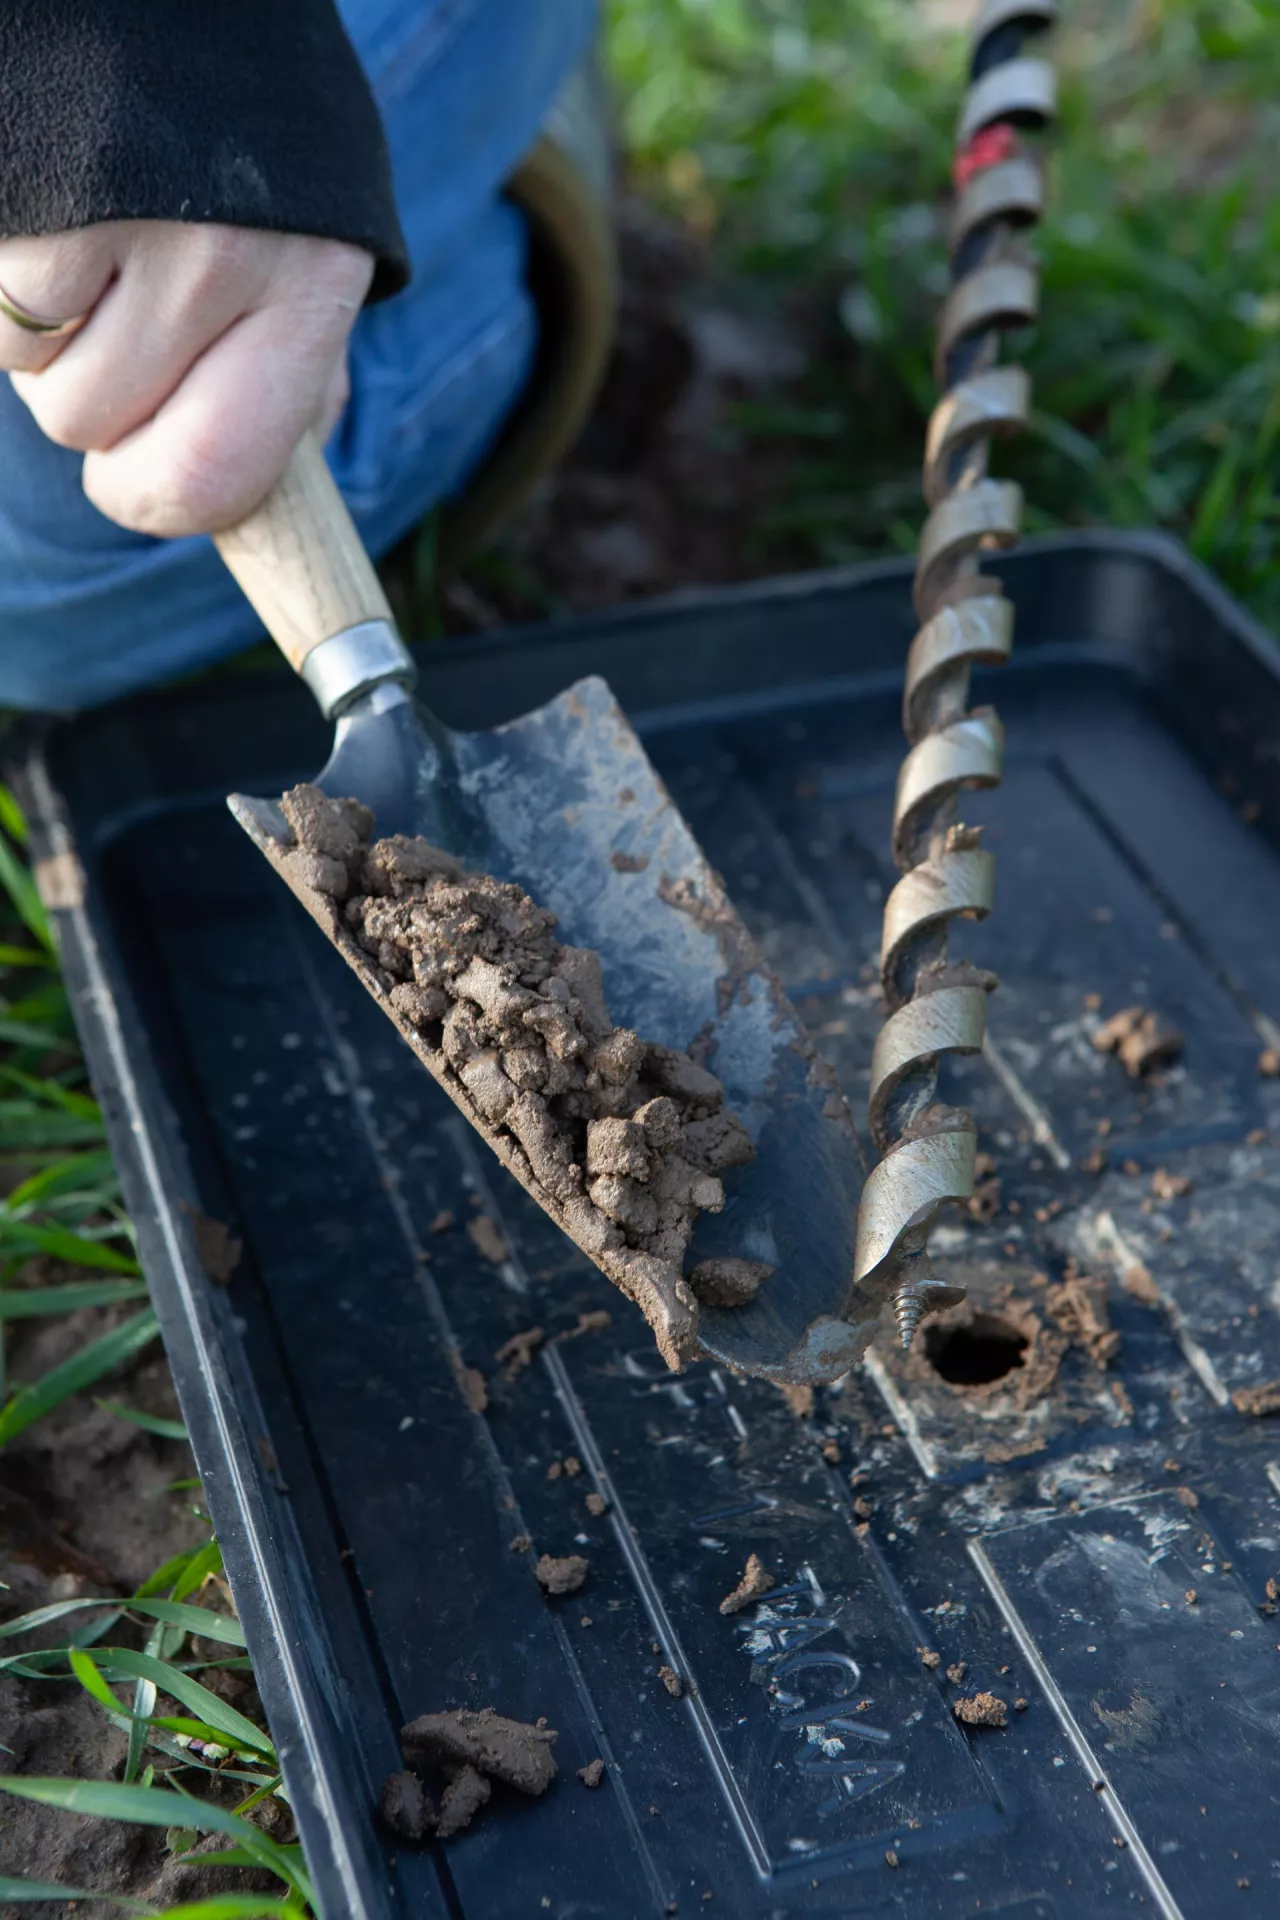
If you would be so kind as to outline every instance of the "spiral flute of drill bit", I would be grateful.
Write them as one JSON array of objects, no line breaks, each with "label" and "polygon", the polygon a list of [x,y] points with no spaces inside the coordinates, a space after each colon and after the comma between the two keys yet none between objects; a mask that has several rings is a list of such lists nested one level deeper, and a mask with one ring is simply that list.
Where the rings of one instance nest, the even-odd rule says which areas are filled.
[{"label": "spiral flute of drill bit", "polygon": [[997,580],[980,572],[980,555],[1013,546],[1021,528],[1020,488],[988,476],[990,439],[1026,424],[1030,386],[1023,368],[999,364],[1001,334],[1036,318],[1038,275],[1019,235],[1042,209],[1042,175],[1018,128],[1045,125],[1053,113],[1053,69],[1021,52],[1026,38],[1053,21],[1054,0],[986,0],[977,25],[972,80],[958,128],[957,199],[950,232],[951,287],[939,328],[936,369],[942,396],[928,425],[923,488],[930,511],[920,541],[914,596],[921,625],[908,656],[903,718],[910,749],[901,768],[894,809],[893,854],[902,875],[885,904],[880,976],[889,1011],[873,1055],[868,1123],[881,1158],[866,1185],[859,1228],[858,1278],[892,1286],[895,1319],[905,1348],[926,1314],[961,1300],[963,1292],[939,1281],[929,1261],[928,1236],[942,1205],[967,1200],[973,1191],[976,1132],[971,1114],[938,1100],[938,1064],[944,1052],[976,1053],[984,1042],[986,998],[996,978],[948,953],[951,920],[984,917],[993,902],[994,859],[958,812],[962,791],[999,784],[1003,731],[993,709],[969,706],[971,668],[1007,660],[1012,645],[1013,611]]}]

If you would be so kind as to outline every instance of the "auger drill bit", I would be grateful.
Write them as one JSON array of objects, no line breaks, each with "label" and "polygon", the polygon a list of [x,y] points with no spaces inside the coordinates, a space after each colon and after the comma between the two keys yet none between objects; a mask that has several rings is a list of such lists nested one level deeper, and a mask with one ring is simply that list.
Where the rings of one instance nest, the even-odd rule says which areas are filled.
[{"label": "auger drill bit", "polygon": [[929,1260],[928,1237],[941,1207],[973,1193],[976,1131],[972,1115],[937,1099],[940,1056],[981,1050],[994,976],[948,954],[949,926],[955,917],[983,918],[992,906],[995,859],[958,815],[961,791],[999,784],[1003,735],[995,710],[969,706],[971,667],[1003,663],[1012,647],[1013,610],[998,580],[979,571],[981,554],[1014,546],[1021,526],[1021,489],[987,474],[990,440],[1026,425],[1030,384],[1023,368],[998,363],[1002,332],[1031,322],[1037,313],[1037,272],[1020,236],[1041,214],[1042,171],[1021,130],[1045,127],[1054,112],[1054,73],[1045,61],[1024,56],[1024,43],[1055,19],[1055,0],[986,0],[977,23],[970,83],[958,128],[955,176],[958,195],[950,230],[950,290],[940,324],[935,369],[942,394],[928,426],[923,489],[930,510],[920,541],[913,599],[921,623],[907,662],[903,722],[910,748],[900,770],[894,811],[893,856],[902,876],[885,902],[880,976],[889,1010],[873,1054],[868,1124],[881,1157],[864,1188],[858,1233],[857,1276],[892,1292],[894,1317],[905,1349],[927,1313],[958,1303],[965,1291],[940,1281]]}]

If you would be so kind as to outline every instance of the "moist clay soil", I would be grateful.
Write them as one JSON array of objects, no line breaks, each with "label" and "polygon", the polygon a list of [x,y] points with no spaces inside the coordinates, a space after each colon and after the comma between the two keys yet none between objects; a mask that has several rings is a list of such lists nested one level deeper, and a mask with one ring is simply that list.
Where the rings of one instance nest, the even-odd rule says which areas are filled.
[{"label": "moist clay soil", "polygon": [[613,1025],[597,953],[558,941],[555,916],[516,885],[471,871],[424,839],[398,835],[375,840],[373,814],[357,800],[329,798],[313,785],[299,785],[281,797],[292,840],[272,853],[273,862],[433,1074],[509,1169],[583,1251],[644,1311],[667,1365],[678,1371],[696,1352],[700,1298],[719,1307],[747,1302],[771,1270],[758,1263],[721,1258],[684,1271],[685,1254],[698,1215],[724,1206],[721,1172],[751,1160],[755,1149],[740,1122],[726,1109],[721,1081],[686,1054]]}]

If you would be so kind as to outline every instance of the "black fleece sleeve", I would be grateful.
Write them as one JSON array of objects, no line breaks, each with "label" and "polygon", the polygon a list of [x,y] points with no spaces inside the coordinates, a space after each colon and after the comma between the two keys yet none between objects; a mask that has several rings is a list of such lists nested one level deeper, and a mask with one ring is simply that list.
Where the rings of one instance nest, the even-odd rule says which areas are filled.
[{"label": "black fleece sleeve", "polygon": [[353,242],[377,256],[373,297],[395,292],[408,277],[379,110],[332,0],[0,0],[0,235],[44,234],[122,218],[185,220],[302,233]]}]

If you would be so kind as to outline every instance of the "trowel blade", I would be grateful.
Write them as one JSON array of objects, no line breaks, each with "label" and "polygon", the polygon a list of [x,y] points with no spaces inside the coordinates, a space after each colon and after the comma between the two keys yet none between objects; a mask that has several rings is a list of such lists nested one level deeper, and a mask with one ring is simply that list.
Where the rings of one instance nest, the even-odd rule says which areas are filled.
[{"label": "trowel blade", "polygon": [[[755,1144],[755,1160],[725,1173],[724,1212],[700,1215],[686,1263],[728,1254],[768,1263],[775,1270],[750,1305],[700,1311],[703,1351],[743,1372],[793,1384],[835,1379],[857,1361],[872,1335],[883,1299],[853,1281],[857,1213],[864,1172],[846,1104],[761,955],[603,679],[584,679],[544,706],[490,732],[451,732],[401,696],[341,720],[334,753],[317,783],[335,797],[356,796],[374,809],[378,832],[422,833],[473,869],[513,882],[557,914],[561,939],[599,952],[611,1017],[650,1040],[683,1050],[695,1042]],[[277,802],[233,794],[229,804],[243,827],[269,857],[289,839]],[[405,1038],[423,1054],[413,1029],[400,1026]]]}]

